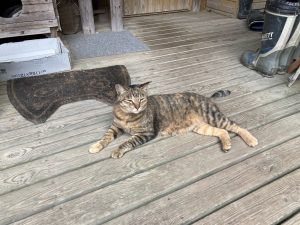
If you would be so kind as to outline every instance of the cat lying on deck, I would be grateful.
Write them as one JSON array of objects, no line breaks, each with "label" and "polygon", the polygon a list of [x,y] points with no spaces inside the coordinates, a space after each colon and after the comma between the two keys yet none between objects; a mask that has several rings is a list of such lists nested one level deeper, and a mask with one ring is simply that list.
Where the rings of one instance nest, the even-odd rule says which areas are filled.
[{"label": "cat lying on deck", "polygon": [[[157,95],[148,96],[147,91],[147,87],[150,82],[124,87],[118,84],[116,86],[116,90],[118,95],[116,103],[113,109],[114,118],[111,126],[101,139],[90,147],[89,152],[94,153],[99,152],[115,139],[119,135],[125,132],[131,135],[129,139],[120,145],[117,150],[112,152],[112,158],[120,158],[127,152],[153,139],[158,135],[169,136],[186,133],[190,131],[204,135],[215,136],[219,138],[222,144],[222,148],[226,153],[231,147],[231,140],[228,131],[236,133],[250,146],[253,147],[257,145],[258,141],[250,132],[245,129],[240,127],[221,113],[217,106],[211,99],[195,93],[187,92],[173,94]],[[211,97],[217,97],[225,92],[217,92]]]}]

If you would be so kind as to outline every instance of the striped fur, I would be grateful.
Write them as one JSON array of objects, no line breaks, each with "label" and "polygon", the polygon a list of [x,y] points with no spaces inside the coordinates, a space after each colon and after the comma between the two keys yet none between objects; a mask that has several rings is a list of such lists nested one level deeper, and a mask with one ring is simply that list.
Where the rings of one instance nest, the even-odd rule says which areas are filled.
[{"label": "striped fur", "polygon": [[210,97],[212,98],[216,98],[229,96],[231,93],[231,91],[229,90],[220,90],[216,92]]},{"label": "striped fur", "polygon": [[188,92],[172,94],[147,96],[147,87],[149,83],[134,85],[125,88],[120,85],[116,85],[116,89],[118,94],[118,98],[113,110],[114,117],[113,124],[99,141],[95,144],[91,146],[90,151],[92,153],[98,152],[104,148],[120,134],[124,132],[130,134],[131,138],[119,146],[119,148],[112,153],[112,158],[120,158],[127,152],[153,139],[158,135],[170,136],[179,134],[183,134],[192,131],[199,134],[219,137],[224,151],[228,151],[231,147],[230,137],[228,131],[236,133],[250,146],[254,147],[258,143],[255,137],[249,133],[246,129],[240,127],[228,118],[220,111],[218,107],[211,99],[195,93]]}]

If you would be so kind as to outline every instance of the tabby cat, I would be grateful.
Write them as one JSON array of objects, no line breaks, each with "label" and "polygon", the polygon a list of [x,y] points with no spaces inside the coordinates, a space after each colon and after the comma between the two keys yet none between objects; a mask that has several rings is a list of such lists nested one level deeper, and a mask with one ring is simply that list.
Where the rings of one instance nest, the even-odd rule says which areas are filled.
[{"label": "tabby cat", "polygon": [[257,139],[253,136],[245,129],[240,127],[222,114],[216,104],[212,102],[211,98],[208,98],[195,93],[186,92],[182,93],[147,96],[147,87],[150,82],[146,83],[124,87],[118,84],[116,86],[117,96],[117,100],[114,106],[113,111],[114,118],[111,126],[101,139],[96,143],[90,147],[89,152],[94,153],[99,152],[115,139],[116,137],[124,132],[130,134],[130,138],[119,146],[118,149],[112,152],[112,158],[120,158],[127,152],[153,139],[158,135],[171,135],[182,134],[191,131],[199,134],[219,137],[222,147],[225,152],[231,148],[231,140],[228,131],[236,133],[250,146],[255,147],[258,143]]}]

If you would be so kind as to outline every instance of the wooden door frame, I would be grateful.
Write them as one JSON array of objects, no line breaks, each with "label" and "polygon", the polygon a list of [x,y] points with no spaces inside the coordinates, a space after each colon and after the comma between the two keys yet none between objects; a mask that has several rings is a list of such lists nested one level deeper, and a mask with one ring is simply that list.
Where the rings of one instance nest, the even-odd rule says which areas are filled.
[{"label": "wooden door frame", "polygon": [[124,7],[123,0],[110,0],[110,5],[111,23],[111,27],[112,31],[122,31],[123,29],[123,9]]},{"label": "wooden door frame", "polygon": [[207,5],[207,0],[199,0],[201,1],[200,4],[200,11],[205,10]]},{"label": "wooden door frame", "polygon": [[192,6],[191,11],[195,12],[199,12],[205,9],[206,9],[207,0],[192,0]]},{"label": "wooden door frame", "polygon": [[192,7],[191,11],[195,12],[199,12],[200,11],[200,7],[203,0],[192,0]]},{"label": "wooden door frame", "polygon": [[[80,11],[81,21],[83,32],[85,34],[94,34],[95,32],[95,28],[94,17],[93,13],[92,0],[79,0],[79,7]],[[123,0],[110,0],[111,21],[111,27],[112,31],[122,31],[123,29]]]},{"label": "wooden door frame", "polygon": [[[93,13],[92,0],[79,0],[79,4],[83,33],[86,34],[94,34],[95,32],[94,16]],[[122,31],[123,29],[123,13],[124,7],[123,0],[110,0],[110,5],[111,23],[111,27],[112,31]],[[190,11],[197,12],[198,12],[204,8],[207,5],[205,4],[207,0],[192,0],[192,10]]]}]

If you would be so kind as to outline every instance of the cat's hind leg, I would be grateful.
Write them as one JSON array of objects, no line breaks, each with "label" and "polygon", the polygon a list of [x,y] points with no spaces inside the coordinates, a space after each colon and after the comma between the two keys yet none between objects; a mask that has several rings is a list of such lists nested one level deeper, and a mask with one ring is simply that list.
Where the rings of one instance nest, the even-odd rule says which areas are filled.
[{"label": "cat's hind leg", "polygon": [[122,131],[117,127],[113,125],[111,125],[111,126],[100,140],[94,144],[90,146],[89,151],[91,153],[95,153],[99,152],[103,149],[110,143],[115,139],[116,139],[118,135],[122,133]]},{"label": "cat's hind leg", "polygon": [[232,121],[228,118],[222,114],[216,106],[214,106],[211,111],[212,111],[212,116],[209,117],[208,120],[210,124],[212,124],[217,127],[229,131],[233,132],[239,135],[246,143],[247,144],[252,147],[256,146],[258,143],[257,139],[248,131],[246,129],[239,127],[236,123]]},{"label": "cat's hind leg", "polygon": [[219,138],[222,144],[222,150],[226,152],[230,150],[231,146],[231,142],[230,137],[227,131],[224,129],[217,128],[205,123],[201,123],[200,125],[196,125],[196,126],[193,130],[193,132],[203,135],[211,136],[215,136]]},{"label": "cat's hind leg", "polygon": [[243,128],[238,126],[238,125],[231,121],[226,127],[225,125],[225,129],[229,131],[233,132],[237,134],[244,140],[246,144],[252,147],[254,147],[258,144],[258,140],[247,130]]}]

